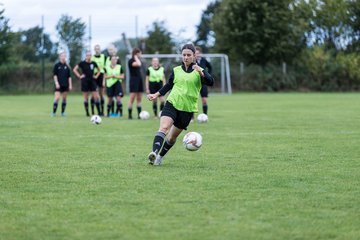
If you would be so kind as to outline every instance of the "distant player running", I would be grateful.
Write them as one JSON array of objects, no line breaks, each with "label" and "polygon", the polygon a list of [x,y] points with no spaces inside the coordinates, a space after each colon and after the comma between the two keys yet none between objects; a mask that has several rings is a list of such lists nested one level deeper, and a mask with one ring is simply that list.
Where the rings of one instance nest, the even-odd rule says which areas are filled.
[{"label": "distant player running", "polygon": [[[90,116],[88,102],[89,92],[91,92],[92,96],[94,99],[98,114],[100,114],[101,113],[100,108],[99,95],[97,91],[97,86],[95,80],[99,77],[100,73],[100,69],[99,68],[95,62],[91,61],[92,56],[90,51],[86,52],[85,60],[80,62],[74,67],[73,71],[77,77],[81,80],[81,91],[83,92],[84,100],[84,104],[86,115],[86,116]],[[94,72],[96,68],[97,69],[97,73],[94,77]],[[79,69],[80,67],[82,74],[80,74]]]},{"label": "distant player running", "polygon": [[[146,75],[146,90],[147,94],[153,94],[159,91],[166,83],[164,71],[164,69],[159,63],[159,59],[157,58],[153,58],[152,61],[151,65],[148,69]],[[158,116],[157,109],[157,99],[153,100],[153,111],[156,118]],[[165,101],[164,96],[160,96],[160,112],[163,109]]]},{"label": "distant player running", "polygon": [[[198,65],[205,70],[210,74],[212,73],[212,67],[210,63],[204,58],[202,56],[202,51],[201,47],[196,47],[195,58],[196,56],[196,61],[197,65]],[[202,98],[202,102],[203,112],[204,114],[208,114],[208,104],[207,100],[208,96],[208,89],[206,85],[203,85],[200,91],[200,94]]]},{"label": "distant player running", "polygon": [[[94,48],[95,53],[92,57],[91,60],[95,62],[99,68],[100,70],[100,74],[95,80],[97,86],[100,99],[100,115],[104,115],[104,92],[105,86],[104,73],[105,63],[106,59],[104,54],[101,53],[101,49],[99,44],[96,44]],[[91,109],[93,115],[94,113],[94,109],[95,101],[93,97],[91,99]],[[97,70],[95,68],[94,74],[97,74]]]},{"label": "distant player running", "polygon": [[159,91],[154,94],[150,94],[146,97],[151,101],[160,96],[164,96],[167,92],[171,90],[161,115],[160,123],[160,127],[154,138],[153,143],[152,152],[148,155],[149,163],[155,165],[160,165],[165,155],[175,143],[177,138],[182,131],[187,128],[191,120],[193,113],[198,111],[198,100],[201,87],[204,84],[211,86],[214,84],[214,79],[208,72],[204,70],[195,63],[195,47],[191,44],[185,44],[182,48],[182,65],[174,68],[172,73],[169,78],[168,83]]},{"label": "distant player running", "polygon": [[53,77],[55,86],[54,95],[54,99],[52,116],[56,115],[57,108],[58,106],[58,102],[61,96],[62,96],[62,101],[61,116],[65,116],[65,110],[67,102],[67,95],[70,90],[72,90],[72,81],[70,73],[71,69],[69,65],[67,64],[66,59],[66,54],[67,53],[63,52],[59,54],[59,62],[54,65],[53,72]]},{"label": "distant player running", "polygon": [[108,99],[107,112],[107,116],[110,117],[110,112],[112,105],[113,100],[114,96],[116,98],[117,108],[115,114],[115,116],[120,116],[120,118],[123,114],[123,110],[122,106],[121,98],[123,95],[123,91],[121,83],[124,78],[124,75],[122,67],[120,64],[117,64],[117,57],[112,55],[111,60],[111,64],[105,68],[105,75],[107,91]]}]

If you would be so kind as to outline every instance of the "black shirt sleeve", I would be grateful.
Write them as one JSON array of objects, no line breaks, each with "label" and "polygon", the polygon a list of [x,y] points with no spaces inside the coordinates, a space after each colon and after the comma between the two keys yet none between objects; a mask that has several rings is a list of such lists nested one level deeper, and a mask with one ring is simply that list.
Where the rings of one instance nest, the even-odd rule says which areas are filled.
[{"label": "black shirt sleeve", "polygon": [[150,74],[149,68],[148,70],[147,68],[146,75],[147,76],[151,75]]},{"label": "black shirt sleeve", "polygon": [[124,69],[122,67],[120,70],[120,75],[124,73]]},{"label": "black shirt sleeve", "polygon": [[208,73],[211,74],[212,72],[212,66],[209,61],[208,62],[205,58],[205,64],[207,68]]},{"label": "black shirt sleeve", "polygon": [[209,86],[213,86],[214,84],[214,79],[208,72],[204,70],[203,73],[204,73],[204,77],[201,78],[202,85],[203,84]]},{"label": "black shirt sleeve", "polygon": [[57,76],[58,72],[57,71],[58,67],[57,69],[57,64],[55,64],[53,70],[53,75],[56,76]]},{"label": "black shirt sleeve", "polygon": [[174,73],[173,70],[169,77],[168,81],[159,91],[160,95],[163,96],[169,91],[173,88],[174,82]]}]

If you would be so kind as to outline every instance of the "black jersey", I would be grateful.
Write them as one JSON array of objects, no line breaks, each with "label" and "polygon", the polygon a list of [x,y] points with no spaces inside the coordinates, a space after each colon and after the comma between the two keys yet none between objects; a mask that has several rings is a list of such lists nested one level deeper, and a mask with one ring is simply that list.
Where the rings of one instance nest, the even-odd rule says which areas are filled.
[{"label": "black jersey", "polygon": [[133,58],[132,58],[128,61],[128,65],[130,74],[130,81],[132,77],[133,78],[137,78],[142,79],[141,71],[141,67],[133,67],[132,65],[134,61],[135,63],[135,59]]},{"label": "black jersey", "polygon": [[53,75],[57,77],[59,84],[61,87],[68,87],[69,85],[69,79],[71,75],[70,74],[70,70],[69,66],[65,63],[64,63],[59,62],[55,64],[53,70]]},{"label": "black jersey", "polygon": [[196,61],[197,65],[198,65],[205,70],[210,74],[212,73],[212,68],[211,64],[204,58],[202,56],[199,60],[197,59]]},{"label": "black jersey", "polygon": [[96,63],[93,61],[89,62],[83,61],[81,61],[78,65],[82,72],[85,76],[85,78],[90,79],[94,78],[93,77],[95,68],[97,68],[98,67]]}]

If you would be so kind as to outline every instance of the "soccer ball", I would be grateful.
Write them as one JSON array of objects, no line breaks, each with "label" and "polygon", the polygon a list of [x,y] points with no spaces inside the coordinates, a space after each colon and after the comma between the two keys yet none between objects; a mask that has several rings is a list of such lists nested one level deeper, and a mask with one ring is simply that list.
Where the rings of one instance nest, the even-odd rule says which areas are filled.
[{"label": "soccer ball", "polygon": [[93,124],[97,125],[101,123],[102,121],[101,117],[98,115],[93,115],[90,120]]},{"label": "soccer ball", "polygon": [[195,132],[190,132],[186,134],[183,139],[183,144],[186,149],[190,151],[195,151],[199,150],[199,149],[202,145],[202,137],[199,133]]},{"label": "soccer ball", "polygon": [[207,123],[208,121],[208,116],[206,114],[202,113],[198,115],[197,118],[198,123]]},{"label": "soccer ball", "polygon": [[158,114],[158,117],[161,118],[162,111],[161,110]]},{"label": "soccer ball", "polygon": [[140,117],[140,119],[145,120],[146,120],[150,118],[150,116],[149,112],[145,111],[141,111],[139,115]]}]

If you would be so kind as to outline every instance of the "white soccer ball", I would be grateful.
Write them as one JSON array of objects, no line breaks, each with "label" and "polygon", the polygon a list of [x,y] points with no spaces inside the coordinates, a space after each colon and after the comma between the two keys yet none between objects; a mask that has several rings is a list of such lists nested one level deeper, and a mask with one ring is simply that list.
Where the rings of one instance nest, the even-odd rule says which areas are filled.
[{"label": "white soccer ball", "polygon": [[186,149],[190,151],[195,151],[199,150],[199,149],[202,145],[202,137],[199,133],[195,132],[190,132],[186,134],[183,139],[183,144]]},{"label": "white soccer ball", "polygon": [[207,123],[208,121],[208,116],[206,114],[202,113],[198,115],[197,118],[198,123]]},{"label": "white soccer ball", "polygon": [[141,111],[139,115],[140,117],[140,119],[145,120],[146,120],[150,118],[150,116],[149,112],[145,111]]},{"label": "white soccer ball", "polygon": [[93,115],[90,120],[93,124],[97,125],[101,123],[102,121],[101,117],[98,115]]}]

